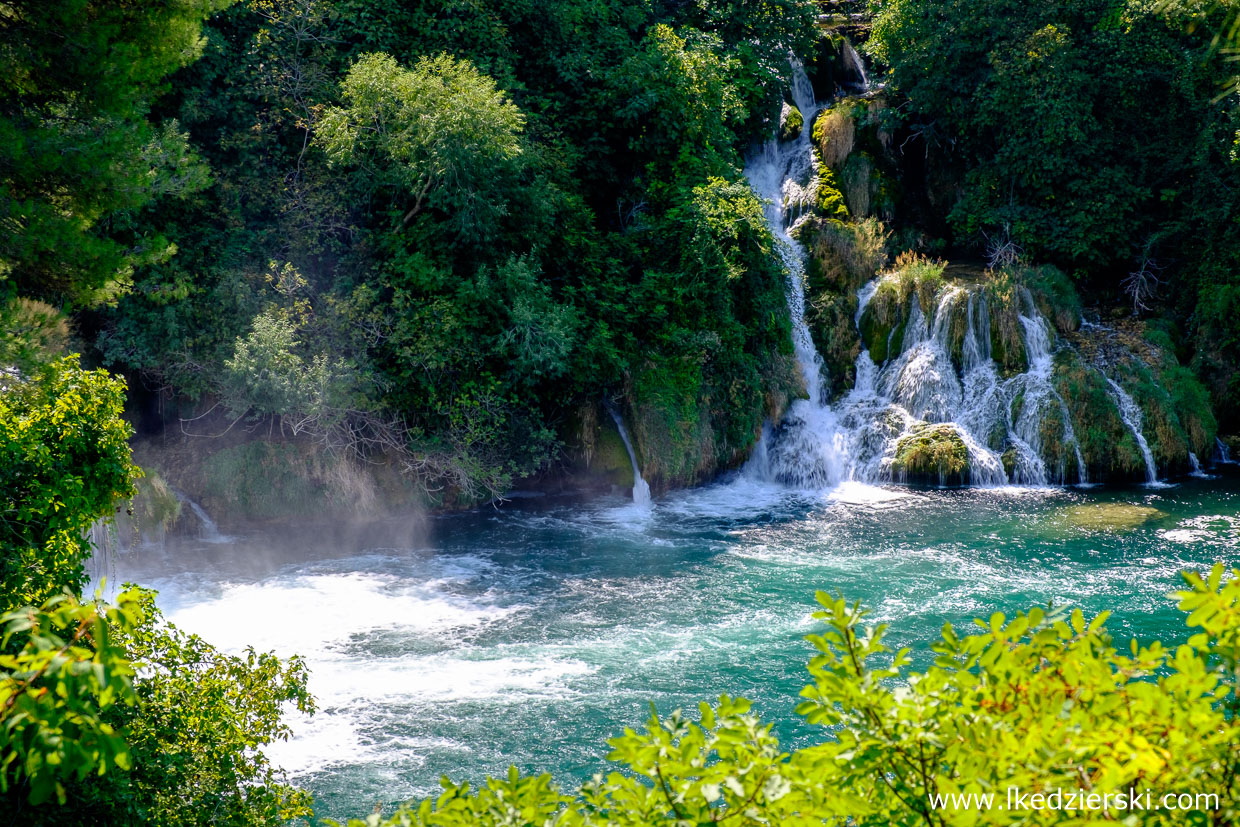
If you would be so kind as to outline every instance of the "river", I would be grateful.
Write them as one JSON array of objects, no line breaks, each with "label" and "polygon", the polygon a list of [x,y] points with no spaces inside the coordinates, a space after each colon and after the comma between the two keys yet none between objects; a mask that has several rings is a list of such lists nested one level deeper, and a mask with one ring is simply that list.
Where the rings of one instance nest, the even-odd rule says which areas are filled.
[{"label": "river", "polygon": [[[1119,639],[1183,636],[1181,617],[1167,597],[1183,568],[1205,568],[1219,558],[1236,565],[1240,538],[1240,476],[1231,468],[1214,480],[1189,479],[1167,488],[910,490],[847,483],[826,491],[799,491],[741,476],[659,498],[647,509],[619,497],[586,502],[533,497],[467,513],[376,525],[287,527],[214,544],[184,540],[119,554],[108,564],[110,582],[133,580],[155,586],[169,619],[232,652],[250,646],[306,656],[321,711],[311,719],[294,719],[295,738],[270,748],[270,756],[319,799],[319,815],[363,815],[382,802],[435,793],[441,774],[472,782],[515,765],[525,772],[550,771],[569,784],[606,767],[606,739],[644,721],[651,702],[664,711],[728,693],[748,697],[790,745],[820,737],[792,712],[806,676],[815,589],[839,591],[872,607],[875,619],[891,623],[892,642],[912,646],[919,666],[941,625],[1051,601],[1116,612],[1110,626]],[[1155,512],[1121,511],[1104,519],[1136,520],[1130,528],[1093,525],[1113,505],[1135,505]]]}]

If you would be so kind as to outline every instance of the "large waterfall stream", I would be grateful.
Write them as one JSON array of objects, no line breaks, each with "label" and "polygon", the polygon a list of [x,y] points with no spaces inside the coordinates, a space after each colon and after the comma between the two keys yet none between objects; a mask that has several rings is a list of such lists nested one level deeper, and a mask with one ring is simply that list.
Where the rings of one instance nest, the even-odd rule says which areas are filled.
[{"label": "large waterfall stream", "polygon": [[[987,289],[979,285],[951,284],[938,293],[936,306],[924,308],[914,293],[897,352],[879,366],[865,348],[856,359],[854,387],[840,400],[828,401],[822,363],[806,321],[805,269],[807,253],[796,237],[798,227],[809,218],[819,180],[810,127],[821,107],[803,70],[794,64],[793,97],[807,124],[796,141],[770,141],[747,165],[746,174],[756,192],[765,200],[768,221],[788,269],[788,300],[795,353],[804,380],[806,398],[794,402],[781,423],[765,435],[749,471],[763,478],[809,488],[831,486],[846,480],[877,483],[901,480],[893,465],[900,441],[929,425],[946,426],[968,453],[967,481],[975,486],[1086,484],[1089,476],[1067,405],[1051,382],[1056,335],[1026,287],[1016,288],[1017,315],[1026,368],[1016,375],[1004,377],[993,357]],[[1108,377],[1120,415],[1142,450],[1149,484],[1157,481],[1154,459],[1142,432],[1140,409],[1113,379]],[[866,309],[886,275],[860,288],[855,323],[859,328]],[[964,329],[957,369],[948,339],[951,323],[963,312]],[[1062,447],[1072,451],[1075,462],[1048,468],[1047,449]],[[1047,418],[1059,423],[1047,446]],[[1006,461],[996,444],[1006,447]]]}]

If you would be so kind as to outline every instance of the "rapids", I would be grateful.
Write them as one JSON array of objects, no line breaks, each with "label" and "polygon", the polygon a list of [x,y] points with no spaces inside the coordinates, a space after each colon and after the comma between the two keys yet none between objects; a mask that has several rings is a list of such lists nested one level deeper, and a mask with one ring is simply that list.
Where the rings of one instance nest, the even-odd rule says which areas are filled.
[{"label": "rapids", "polygon": [[[783,738],[798,744],[818,736],[792,713],[806,676],[814,590],[841,591],[874,609],[874,619],[892,623],[893,643],[913,645],[920,666],[940,625],[1050,601],[1116,611],[1111,627],[1120,639],[1182,636],[1182,622],[1165,595],[1176,586],[1178,570],[1236,558],[1240,548],[1240,481],[1227,467],[1218,481],[1191,479],[1171,489],[1023,489],[910,491],[847,483],[829,490],[793,489],[743,476],[657,499],[651,509],[636,509],[627,496],[589,503],[522,498],[497,509],[433,518],[411,525],[283,529],[215,544],[194,538],[117,553],[107,572],[110,584],[133,580],[156,586],[169,619],[233,652],[249,646],[306,656],[321,711],[311,720],[294,719],[295,739],[270,748],[271,756],[318,796],[323,816],[364,815],[378,802],[434,793],[441,774],[477,781],[514,763],[525,772],[550,771],[569,784],[606,768],[606,738],[645,721],[651,701],[663,712],[727,693],[751,697]],[[1115,531],[1079,517],[1110,503],[1135,503],[1157,509],[1148,523]]]}]

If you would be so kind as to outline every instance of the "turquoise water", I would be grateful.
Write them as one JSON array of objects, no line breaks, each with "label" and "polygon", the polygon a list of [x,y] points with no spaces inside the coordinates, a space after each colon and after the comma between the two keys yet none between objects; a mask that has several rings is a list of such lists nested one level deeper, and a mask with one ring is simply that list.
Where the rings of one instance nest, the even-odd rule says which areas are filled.
[{"label": "turquoise water", "polygon": [[[321,815],[366,814],[375,804],[435,792],[440,774],[473,781],[512,765],[572,782],[605,767],[606,738],[644,721],[651,701],[664,711],[727,693],[748,696],[791,745],[818,737],[792,713],[806,673],[815,589],[839,591],[872,607],[875,619],[890,622],[892,643],[913,646],[920,663],[942,624],[1053,601],[1116,612],[1110,626],[1118,638],[1182,635],[1182,621],[1167,597],[1181,569],[1240,562],[1240,476],[1188,481],[1163,489],[909,491],[848,485],[829,493],[794,491],[741,479],[661,498],[646,512],[618,498],[587,503],[529,499],[474,513],[333,530],[284,530],[215,545],[202,544],[121,554],[112,578],[135,579],[161,588],[161,603],[174,621],[231,650],[250,645],[308,657],[321,711],[311,720],[294,720],[297,736],[269,753],[319,798]],[[1117,502],[1153,507],[1160,513],[1131,531],[1102,531],[1074,526],[1071,509]]]}]

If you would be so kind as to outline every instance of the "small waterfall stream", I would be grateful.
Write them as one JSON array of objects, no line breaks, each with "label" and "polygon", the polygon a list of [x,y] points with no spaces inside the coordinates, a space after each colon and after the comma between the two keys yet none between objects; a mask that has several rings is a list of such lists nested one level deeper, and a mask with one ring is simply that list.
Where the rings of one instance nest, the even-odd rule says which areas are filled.
[{"label": "small waterfall stream", "polygon": [[849,40],[845,37],[843,40],[843,57],[846,67],[860,79],[860,88],[864,91],[868,91],[871,85],[869,77],[863,60]]},{"label": "small waterfall stream", "polygon": [[234,538],[221,533],[216,523],[200,505],[178,490],[172,489],[175,496],[181,503],[188,506],[200,522],[201,532],[199,537],[204,543],[221,544],[232,542]]},{"label": "small waterfall stream", "polygon": [[631,461],[634,478],[634,483],[632,493],[634,503],[640,506],[649,506],[651,502],[651,493],[649,484],[642,478],[634,449],[629,435],[621,417],[611,405],[606,405],[607,409],[615,424]]},{"label": "small waterfall stream", "polygon": [[1142,454],[1146,467],[1147,484],[1157,483],[1156,464],[1151,450],[1142,432],[1142,416],[1140,408],[1135,401],[1119,384],[1108,376],[1106,380],[1117,405],[1122,420],[1132,433]]},{"label": "small waterfall stream", "polygon": [[1231,457],[1229,448],[1221,439],[1216,437],[1215,442],[1215,454],[1213,461],[1218,464],[1235,464],[1235,462]]}]

